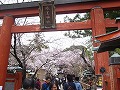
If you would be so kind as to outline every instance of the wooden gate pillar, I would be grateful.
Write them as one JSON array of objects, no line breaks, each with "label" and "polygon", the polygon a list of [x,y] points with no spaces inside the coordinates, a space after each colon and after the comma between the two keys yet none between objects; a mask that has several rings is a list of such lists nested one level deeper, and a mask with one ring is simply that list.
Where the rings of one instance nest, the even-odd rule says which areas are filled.
[{"label": "wooden gate pillar", "polygon": [[[108,52],[99,53],[95,52],[94,53],[95,67],[95,72],[98,76],[99,75],[101,74],[103,78],[103,90],[111,90],[110,84],[111,85],[110,81],[109,68],[108,62],[109,58],[109,56]],[[106,33],[106,29],[104,20],[104,16],[103,9],[100,7],[94,7],[93,9],[92,7],[90,14],[91,14],[91,18],[92,28],[93,40],[95,39],[94,37],[99,35],[104,34]],[[100,68],[102,67],[105,68],[105,72],[103,73],[100,72]],[[98,44],[94,43],[93,44],[94,47],[98,46]]]},{"label": "wooden gate pillar", "polygon": [[120,73],[119,75],[120,71],[120,65],[111,65],[110,68],[111,78],[110,76],[111,80],[111,90],[120,90]]},{"label": "wooden gate pillar", "polygon": [[17,72],[15,76],[15,86],[14,90],[19,90],[21,88],[22,84],[22,72]]},{"label": "wooden gate pillar", "polygon": [[3,86],[5,85],[6,77],[8,63],[9,53],[10,53],[11,39],[11,30],[13,23],[14,25],[14,20],[12,16],[8,16],[8,15],[4,17],[2,26],[0,32],[0,86],[4,87]]}]

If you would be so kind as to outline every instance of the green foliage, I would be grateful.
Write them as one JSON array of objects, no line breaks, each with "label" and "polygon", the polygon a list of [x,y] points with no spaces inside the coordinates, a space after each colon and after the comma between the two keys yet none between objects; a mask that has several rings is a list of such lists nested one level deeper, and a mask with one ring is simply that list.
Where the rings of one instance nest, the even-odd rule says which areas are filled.
[{"label": "green foliage", "polygon": [[81,49],[85,47],[81,45],[77,46],[73,45],[71,46],[70,47],[63,50],[63,52],[70,51],[75,51],[73,50],[78,49],[83,50]]},{"label": "green foliage", "polygon": [[85,51],[86,56],[88,57],[91,62],[93,59],[93,55],[92,50],[90,50],[86,48]]},{"label": "green foliage", "polygon": [[115,49],[116,53],[118,53],[120,56],[120,48],[117,48]]},{"label": "green foliage", "polygon": [[106,11],[104,14],[105,18],[117,19],[115,18],[120,17],[120,10],[115,10],[113,11]]},{"label": "green foliage", "polygon": [[75,31],[70,32],[72,31],[69,31],[63,35],[70,37],[71,38],[81,38],[89,36],[91,36],[91,30],[83,30],[85,31],[81,30],[73,30]]},{"label": "green foliage", "polygon": [[[68,31],[68,33],[65,33],[65,36],[67,36],[71,38],[82,38],[87,36],[91,36],[92,34],[93,33],[89,30],[85,30],[83,31],[79,30],[75,30],[72,32]],[[67,15],[65,18],[65,22],[78,22],[83,21],[89,19],[90,19],[90,13],[85,13],[83,17],[82,18],[80,14],[76,14],[76,15],[73,19],[68,17]],[[114,10],[112,11],[106,11],[104,12],[104,16],[105,18],[116,19],[118,17],[120,17],[120,10]],[[117,28],[107,28],[106,30],[106,34],[107,33],[117,30]],[[120,50],[119,49],[115,49],[115,52],[119,53],[120,55]],[[114,52],[114,51],[111,51],[110,54],[111,56]]]},{"label": "green foliage", "polygon": [[[63,35],[70,37],[71,38],[80,38],[89,37],[87,36],[91,37],[92,35],[92,31],[90,30],[73,30],[75,31],[70,32],[72,31],[69,31]],[[73,19],[68,17],[67,15],[64,19],[65,21],[66,22],[79,22],[84,21],[88,19],[90,19],[90,13],[85,13],[83,17],[82,18],[81,14],[76,14],[76,15]],[[93,59],[93,54],[91,50],[90,51],[91,45],[90,43],[92,42],[87,41],[89,42],[88,46],[86,43],[87,48],[84,47],[85,49],[84,48],[86,56],[90,58],[88,59],[92,61]],[[81,47],[76,47],[79,48],[81,51],[83,47],[79,46]],[[68,48],[71,49],[72,49],[72,47]],[[75,48],[75,47],[74,46],[74,48]],[[67,49],[66,48],[66,50],[67,50]]]},{"label": "green foliage", "polygon": [[[71,38],[80,38],[88,36],[91,36],[92,34],[93,33],[89,30],[75,30],[72,32],[68,31],[68,32],[63,35],[70,37]],[[64,17],[64,22],[78,22],[83,21],[89,19],[90,19],[90,14],[89,13],[85,13],[83,17],[80,16],[82,15],[78,13],[78,15],[77,13],[73,19],[68,17],[69,16]]]},{"label": "green foliage", "polygon": [[120,56],[120,48],[116,48],[114,51],[110,51],[109,53],[109,57],[111,57],[114,53],[118,53]]},{"label": "green foliage", "polygon": [[73,45],[71,46],[70,47],[63,50],[63,52],[69,51],[73,51],[77,49],[81,50],[82,51],[84,47],[85,52],[85,56],[90,58],[88,59],[92,61],[93,59],[92,55],[93,56],[92,54],[94,54],[90,51],[92,50],[90,50],[85,47],[81,45],[76,45],[78,46]]},{"label": "green foliage", "polygon": [[[117,11],[113,10],[115,11],[106,11],[104,14],[105,19],[106,18],[115,19],[118,17],[120,17],[120,10],[115,10]],[[117,28],[107,28],[106,30],[106,34],[107,33],[117,30]]]},{"label": "green foliage", "polygon": [[33,43],[37,51],[42,51],[42,48],[47,49],[48,47],[48,45],[46,45],[46,42],[41,34],[42,33],[36,33],[34,38]]},{"label": "green foliage", "polygon": [[[115,10],[117,11],[113,10],[115,11],[106,11],[104,14],[105,18],[116,19],[118,17],[120,17],[120,10]],[[119,54],[120,54],[120,49],[118,48],[117,47],[114,51],[110,51],[109,54],[109,56],[113,55],[114,53],[115,52]],[[107,33],[117,30],[117,28],[108,28],[107,31]]]},{"label": "green foliage", "polygon": [[[83,31],[79,30],[75,30],[71,33],[69,32],[64,34],[66,35],[64,36],[67,36],[71,38],[80,38],[88,36],[91,36],[92,34],[93,33],[89,30],[85,30]],[[74,18],[69,18],[67,15],[64,19],[64,21],[67,22],[78,22],[83,21],[89,19],[90,19],[90,13],[85,13],[83,17],[81,17],[81,14],[77,13],[79,14],[76,14]],[[115,19],[118,17],[120,17],[120,10],[115,10],[117,11],[113,10],[115,11],[107,11],[104,13],[104,17],[106,18]],[[111,32],[117,29],[118,28],[107,28],[106,32],[109,33],[107,32]]]}]

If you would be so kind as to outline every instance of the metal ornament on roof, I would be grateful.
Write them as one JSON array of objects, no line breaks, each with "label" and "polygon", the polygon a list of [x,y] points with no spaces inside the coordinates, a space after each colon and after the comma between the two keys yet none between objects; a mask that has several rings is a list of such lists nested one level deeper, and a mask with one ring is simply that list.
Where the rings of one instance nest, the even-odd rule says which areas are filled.
[{"label": "metal ornament on roof", "polygon": [[39,3],[40,13],[40,17],[41,29],[50,29],[55,28],[56,24],[56,22],[55,18],[56,20],[55,15],[55,10],[54,1],[52,0],[43,0],[43,1]]}]

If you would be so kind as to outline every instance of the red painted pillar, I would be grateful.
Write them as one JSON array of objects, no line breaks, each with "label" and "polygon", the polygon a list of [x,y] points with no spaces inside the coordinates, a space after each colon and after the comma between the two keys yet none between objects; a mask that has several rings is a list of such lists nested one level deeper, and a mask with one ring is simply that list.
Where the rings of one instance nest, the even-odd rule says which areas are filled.
[{"label": "red painted pillar", "polygon": [[120,78],[119,80],[120,74],[117,73],[120,73],[120,69],[119,71],[120,67],[120,65],[111,65],[110,67],[111,73],[110,71],[111,75],[111,84],[112,82],[111,86],[111,90],[120,90]]},{"label": "red painted pillar", "polygon": [[10,53],[11,39],[11,30],[13,23],[14,25],[14,20],[12,16],[5,16],[3,20],[3,22],[0,32],[0,86],[4,86],[5,85],[6,77],[8,63],[9,53]]},{"label": "red painted pillar", "polygon": [[[95,70],[96,74],[100,75],[101,74],[102,74],[103,78],[103,90],[111,90],[110,84],[111,86],[110,79],[109,68],[108,61],[109,63],[108,59],[109,61],[109,56],[108,52],[99,53],[95,52],[94,54],[95,66]],[[97,35],[105,34],[106,33],[106,29],[104,20],[104,16],[103,9],[100,7],[94,7],[93,9],[92,7],[91,14],[91,19],[92,27],[93,41],[95,39],[94,36],[99,36]],[[101,73],[100,71],[100,68],[103,67],[105,68],[105,73]],[[94,47],[99,46],[97,45],[99,44],[93,43]]]},{"label": "red painted pillar", "polygon": [[22,72],[17,72],[15,76],[15,86],[14,90],[19,90],[21,88],[22,84]]}]

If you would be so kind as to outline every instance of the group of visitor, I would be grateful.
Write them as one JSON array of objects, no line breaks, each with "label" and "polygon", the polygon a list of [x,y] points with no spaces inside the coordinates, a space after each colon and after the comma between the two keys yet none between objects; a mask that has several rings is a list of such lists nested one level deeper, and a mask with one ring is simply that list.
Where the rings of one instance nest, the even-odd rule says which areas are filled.
[{"label": "group of visitor", "polygon": [[34,84],[35,84],[34,87],[34,89],[30,89],[30,88],[24,90],[82,90],[82,87],[79,81],[79,77],[74,77],[74,78],[73,80],[73,75],[68,74],[66,78],[68,79],[66,80],[62,80],[65,81],[61,83],[62,84],[62,88],[61,88],[59,80],[55,78],[50,79],[52,78],[48,76],[46,77],[44,82],[42,84],[39,79],[36,80]]},{"label": "group of visitor", "polygon": [[79,81],[79,77],[73,77],[73,75],[68,74],[66,78],[58,79],[60,78],[52,77],[52,78],[48,76],[45,78],[44,82],[40,82],[40,81],[41,80],[37,79],[26,78],[23,83],[23,88],[18,90],[82,90],[82,87]]},{"label": "group of visitor", "polygon": [[64,84],[63,89],[66,90],[82,90],[82,87],[79,81],[79,77],[75,77],[73,81],[73,75],[69,75],[68,73],[67,78],[67,82]]}]

